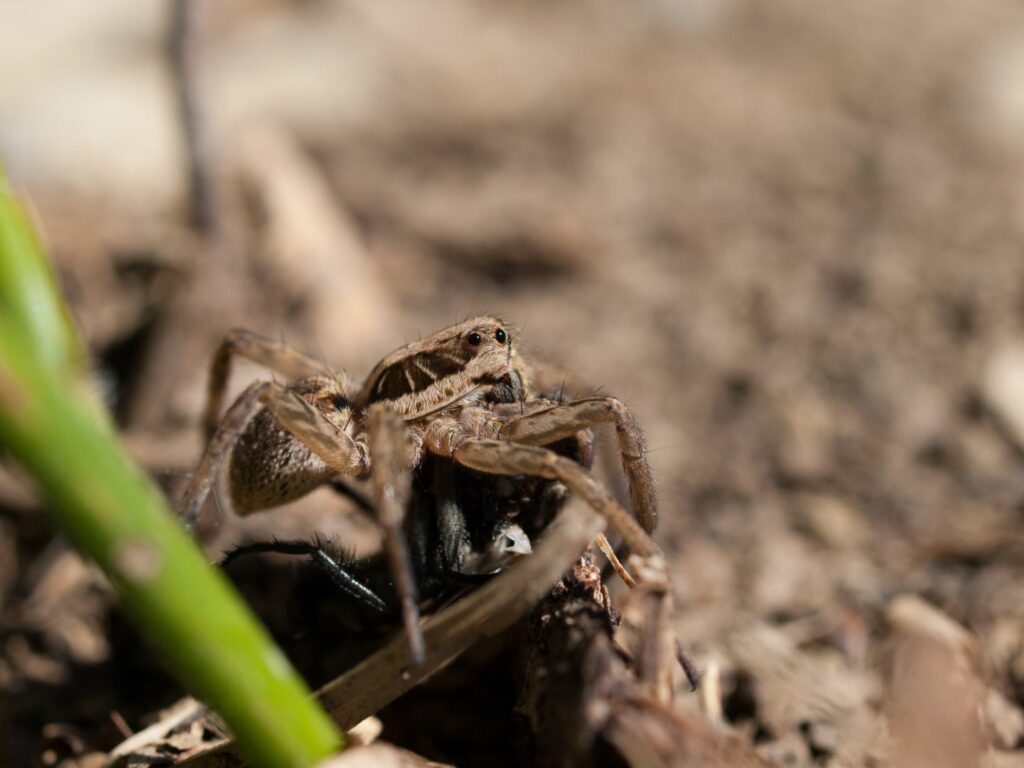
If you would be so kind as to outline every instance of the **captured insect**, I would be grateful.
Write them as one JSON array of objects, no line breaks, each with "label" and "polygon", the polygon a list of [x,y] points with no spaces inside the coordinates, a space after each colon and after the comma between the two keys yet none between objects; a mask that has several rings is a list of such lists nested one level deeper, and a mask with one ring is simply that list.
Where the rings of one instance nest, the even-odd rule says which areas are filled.
[{"label": "captured insect", "polygon": [[[645,452],[645,435],[631,412],[615,397],[591,397],[564,402],[549,396],[558,390],[558,372],[520,356],[508,326],[497,317],[475,317],[400,348],[383,358],[360,385],[340,370],[326,375],[317,361],[284,344],[242,330],[228,335],[213,357],[204,422],[208,445],[181,503],[183,520],[193,527],[221,467],[226,467],[228,496],[234,510],[241,515],[291,501],[323,485],[367,480],[372,490],[371,502],[383,531],[390,581],[383,585],[376,569],[342,558],[320,541],[273,541],[247,545],[229,556],[235,558],[256,551],[308,556],[344,594],[370,610],[401,617],[414,663],[424,658],[424,643],[419,620],[421,607],[453,583],[495,574],[513,557],[524,555],[568,492],[601,514],[634,554],[649,555],[657,551],[649,536],[657,521],[656,497]],[[589,471],[595,426],[613,424],[631,501],[630,514]],[[233,357],[251,359],[283,377],[287,383],[253,382],[220,417]],[[596,542],[624,579],[632,581],[602,534]]]}]

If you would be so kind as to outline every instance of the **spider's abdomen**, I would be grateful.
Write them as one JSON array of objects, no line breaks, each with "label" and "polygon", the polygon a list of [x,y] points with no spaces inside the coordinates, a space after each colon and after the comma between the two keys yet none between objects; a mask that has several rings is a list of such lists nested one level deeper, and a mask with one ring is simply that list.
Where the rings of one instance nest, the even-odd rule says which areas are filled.
[{"label": "spider's abdomen", "polygon": [[303,444],[281,427],[272,414],[266,409],[261,409],[249,424],[234,448],[228,469],[229,493],[236,513],[242,515],[295,500],[332,479],[335,474]]},{"label": "spider's abdomen", "polygon": [[[335,478],[336,473],[294,436],[283,428],[268,409],[262,407],[248,424],[233,449],[228,465],[228,484],[230,497],[236,514],[242,515],[293,501]],[[340,428],[348,418],[348,402],[332,382],[322,377],[315,377],[295,384],[293,390]]]}]

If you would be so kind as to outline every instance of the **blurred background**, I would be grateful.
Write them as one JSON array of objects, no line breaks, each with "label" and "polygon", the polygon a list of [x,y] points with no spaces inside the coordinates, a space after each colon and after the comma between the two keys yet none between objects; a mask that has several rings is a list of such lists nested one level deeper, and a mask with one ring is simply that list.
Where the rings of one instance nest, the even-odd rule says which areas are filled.
[{"label": "blurred background", "polygon": [[[173,491],[199,457],[198,420],[210,354],[227,329],[240,326],[283,338],[360,377],[390,349],[469,315],[496,312],[518,328],[519,345],[627,402],[647,430],[661,501],[660,542],[670,555],[678,632],[701,667],[720,677],[725,719],[776,765],[969,765],[1024,766],[1024,317],[1024,8],[1009,0],[825,3],[683,0],[543,2],[294,0],[224,1],[197,9],[184,62],[193,79],[204,202],[197,211],[170,45],[172,16],[168,3],[7,0],[0,4],[0,160],[36,215],[131,450]],[[0,761],[49,760],[115,740],[118,713],[152,701],[138,682],[116,684],[109,595],[56,539],[26,484],[8,467],[0,478]],[[286,526],[314,519],[338,500],[317,494]],[[236,389],[260,373],[241,366]]]}]

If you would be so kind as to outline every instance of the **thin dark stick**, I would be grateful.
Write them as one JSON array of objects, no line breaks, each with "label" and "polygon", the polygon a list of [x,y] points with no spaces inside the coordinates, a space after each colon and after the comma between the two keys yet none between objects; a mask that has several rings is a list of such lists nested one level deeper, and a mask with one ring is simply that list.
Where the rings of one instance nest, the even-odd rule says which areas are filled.
[{"label": "thin dark stick", "polygon": [[189,191],[189,218],[196,230],[205,235],[214,235],[217,223],[215,202],[210,175],[210,155],[198,90],[198,37],[196,27],[196,4],[191,0],[172,0],[172,14],[168,38],[168,53],[175,99],[185,146]]},{"label": "thin dark stick", "polygon": [[699,686],[701,678],[701,674],[692,660],[684,649],[680,641],[676,638],[675,645],[675,653],[677,661],[680,665],[684,672],[690,685],[691,691],[696,692]]}]

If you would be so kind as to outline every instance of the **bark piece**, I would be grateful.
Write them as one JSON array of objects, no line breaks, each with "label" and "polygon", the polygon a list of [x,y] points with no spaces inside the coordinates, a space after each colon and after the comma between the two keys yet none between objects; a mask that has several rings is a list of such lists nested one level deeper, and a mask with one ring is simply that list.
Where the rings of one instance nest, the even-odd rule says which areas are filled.
[{"label": "bark piece", "polygon": [[769,765],[738,736],[718,729],[699,714],[686,714],[659,700],[655,691],[614,638],[614,620],[598,570],[589,556],[585,556],[531,615],[526,676],[518,707],[526,729],[530,765],[587,766],[618,758],[631,766],[760,767]]}]

